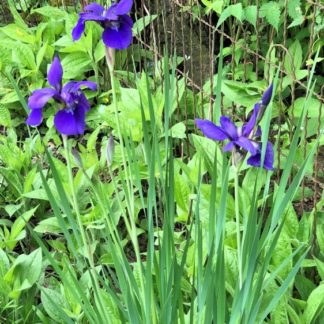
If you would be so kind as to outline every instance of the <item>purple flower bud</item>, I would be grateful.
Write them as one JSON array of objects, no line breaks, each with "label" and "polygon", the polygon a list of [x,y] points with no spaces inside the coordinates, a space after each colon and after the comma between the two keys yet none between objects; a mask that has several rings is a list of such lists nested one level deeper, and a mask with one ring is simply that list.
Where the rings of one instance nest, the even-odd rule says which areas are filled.
[{"label": "purple flower bud", "polygon": [[269,103],[271,99],[273,90],[273,83],[271,83],[271,85],[269,87],[264,93],[261,100],[261,104],[264,106],[267,106]]}]

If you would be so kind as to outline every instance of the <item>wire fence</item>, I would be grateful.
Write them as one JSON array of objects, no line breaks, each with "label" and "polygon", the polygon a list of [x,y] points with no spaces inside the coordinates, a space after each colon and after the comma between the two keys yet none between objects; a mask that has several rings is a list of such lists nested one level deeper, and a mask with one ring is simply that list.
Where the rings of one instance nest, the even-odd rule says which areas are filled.
[{"label": "wire fence", "polygon": [[[280,62],[287,60],[294,61],[294,54],[289,51],[287,44],[290,36],[291,38],[288,16],[290,8],[288,0],[284,0],[283,17],[283,23],[278,32],[281,36],[280,43],[277,42],[276,31],[272,26],[262,24],[261,1],[247,1],[251,5],[256,5],[256,21],[255,28],[230,16],[226,24],[216,27],[219,16],[212,11],[207,13],[202,6],[202,2],[197,0],[143,0],[134,2],[133,15],[138,18],[147,16],[151,22],[143,32],[137,34],[135,41],[141,48],[144,54],[143,60],[139,62],[139,70],[145,70],[150,64],[154,64],[163,57],[166,50],[170,53],[182,58],[182,62],[177,67],[176,72],[179,77],[178,82],[182,78],[187,86],[177,108],[179,115],[184,115],[188,130],[192,130],[192,119],[197,116],[211,119],[215,109],[223,110],[223,98],[216,98],[215,93],[217,82],[216,77],[220,49],[222,41],[227,53],[222,63],[226,68],[226,80],[239,80],[243,83],[247,83],[253,73],[255,81],[265,79],[270,83],[270,69],[279,69],[280,76],[278,98],[278,115],[276,119],[278,126],[272,135],[279,138],[277,149],[278,163],[276,178],[280,179],[282,165],[285,155],[282,145],[287,136],[292,139],[293,132],[295,103],[298,98],[306,94],[307,82],[311,74],[311,64],[306,64],[314,58],[315,50],[314,44],[319,40],[321,33],[316,32],[317,24],[316,17],[323,15],[324,5],[318,1],[306,1],[308,19],[304,21],[309,31],[309,37],[307,53],[304,64],[308,74],[303,78],[298,77],[295,70],[287,71]],[[323,189],[324,169],[324,146],[319,146],[315,155],[312,172],[308,173],[302,184],[301,196],[298,208],[300,212],[316,209],[316,205],[321,198]],[[320,101],[316,129],[311,138],[307,135],[309,118],[305,120],[303,140],[300,144],[303,149],[302,159],[306,158],[308,145],[311,139],[320,135],[323,130],[323,111],[324,85],[312,96]],[[78,1],[72,0],[32,1],[22,0],[13,2],[19,12],[24,7],[28,11],[33,6],[39,6],[45,4],[54,5],[78,10],[79,6],[84,7],[89,1],[84,0]],[[3,24],[10,23],[12,19],[7,6],[8,2],[2,0],[0,7],[0,19]],[[283,98],[282,93],[286,76],[290,79],[290,89],[289,104],[291,111],[287,113],[287,99]],[[239,110],[238,104],[233,102],[231,112],[235,119]],[[183,148],[189,155],[190,139],[187,135],[187,148]],[[127,53],[132,67],[132,48]],[[315,73],[320,75],[324,63],[320,63],[319,69]],[[260,66],[266,67],[267,73],[260,73]],[[265,39],[269,45],[266,53],[264,43]],[[288,130],[283,128],[286,122],[291,126]],[[207,106],[208,116],[205,116]],[[235,0],[231,4],[239,3]],[[193,112],[189,107],[194,107]]]}]

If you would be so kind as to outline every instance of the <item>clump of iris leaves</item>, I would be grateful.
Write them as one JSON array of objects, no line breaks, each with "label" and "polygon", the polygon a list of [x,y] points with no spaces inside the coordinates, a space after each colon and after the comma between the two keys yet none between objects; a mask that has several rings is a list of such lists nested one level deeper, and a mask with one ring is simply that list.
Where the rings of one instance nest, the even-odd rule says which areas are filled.
[{"label": "clump of iris leaves", "polygon": [[[314,214],[297,217],[292,202],[315,154],[319,138],[315,140],[302,162],[297,161],[306,116],[313,101],[315,63],[311,68],[305,93],[283,164],[279,181],[272,176],[278,165],[277,147],[281,144],[278,137],[269,136],[277,125],[272,117],[278,93],[279,69],[272,71],[273,78],[249,89],[251,98],[244,112],[246,122],[221,115],[217,105],[209,118],[191,114],[186,121],[181,111],[186,93],[196,96],[176,73],[177,59],[165,57],[154,63],[154,71],[127,72],[126,48],[130,48],[127,55],[134,55],[132,65],[139,62],[140,50],[131,40],[155,17],[140,18],[134,25],[129,13],[134,3],[130,0],[122,0],[108,6],[92,3],[76,15],[48,5],[34,10],[43,19],[36,27],[29,27],[9,1],[15,23],[1,28],[1,82],[10,92],[1,98],[1,123],[4,128],[0,139],[2,214],[0,226],[0,322],[56,323],[313,323],[322,321],[324,288],[323,236],[317,235],[321,252],[314,257],[311,232]],[[318,276],[312,281],[305,276],[309,268],[316,269]],[[215,95],[219,99],[224,81],[218,78]],[[218,76],[223,75],[223,65],[218,64]],[[299,166],[297,171],[292,168],[297,162]]]}]

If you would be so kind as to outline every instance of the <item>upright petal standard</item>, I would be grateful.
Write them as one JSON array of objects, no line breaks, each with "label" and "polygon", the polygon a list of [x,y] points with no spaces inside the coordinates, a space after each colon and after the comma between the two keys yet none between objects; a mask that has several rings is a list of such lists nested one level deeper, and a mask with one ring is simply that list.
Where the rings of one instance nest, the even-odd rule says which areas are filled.
[{"label": "upright petal standard", "polygon": [[133,20],[128,16],[133,4],[133,0],[122,0],[117,3],[114,3],[107,9],[96,3],[91,3],[84,8],[85,12],[80,13],[78,22],[72,31],[72,37],[74,41],[79,40],[85,29],[85,21],[94,21],[101,25],[104,30],[102,36],[103,41],[106,46],[114,49],[121,50],[125,49],[130,46],[133,37],[132,34]]},{"label": "upright petal standard", "polygon": [[96,91],[97,87],[96,83],[89,81],[71,81],[62,86],[63,69],[58,56],[55,56],[48,72],[48,83],[54,88],[46,88],[35,90],[29,98],[28,105],[31,111],[26,121],[27,124],[31,126],[37,126],[41,124],[42,120],[42,110],[49,100],[53,99],[60,110],[55,114],[54,121],[54,125],[59,132],[64,135],[80,135],[84,133],[85,127],[85,114],[90,108],[90,104],[80,88],[85,87],[93,91]]}]

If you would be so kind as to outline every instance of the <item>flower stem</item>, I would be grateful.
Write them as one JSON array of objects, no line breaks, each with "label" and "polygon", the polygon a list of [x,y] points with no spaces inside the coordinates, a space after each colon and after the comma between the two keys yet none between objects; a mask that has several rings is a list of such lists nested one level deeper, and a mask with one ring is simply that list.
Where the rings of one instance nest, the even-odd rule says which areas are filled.
[{"label": "flower stem", "polygon": [[74,186],[73,176],[72,171],[70,155],[70,149],[69,142],[67,136],[62,135],[65,152],[69,182],[70,190],[71,188],[73,210],[75,211],[78,225],[80,232],[83,244],[83,250],[89,263],[90,267],[90,272],[93,277],[95,285],[94,291],[97,296],[100,309],[100,314],[102,318],[106,318],[103,305],[100,296],[100,288],[97,279],[97,275],[93,258],[93,255],[91,251],[91,245],[88,240],[87,235],[84,229],[80,213],[80,211]]},{"label": "flower stem", "polygon": [[239,201],[239,167],[235,167],[235,177],[234,175],[235,183],[235,208],[236,224],[237,244],[237,258],[238,262],[239,280],[239,287],[241,291],[241,289],[243,284],[242,273],[242,264],[241,247],[240,226],[240,222]]},{"label": "flower stem", "polygon": [[[130,178],[127,171],[128,169],[126,158],[123,145],[123,139],[121,131],[117,101],[116,89],[115,84],[114,76],[114,72],[115,50],[106,47],[106,60],[110,73],[111,87],[113,98],[113,104],[114,106],[117,129],[121,151],[125,176],[126,181],[128,189],[127,191],[131,190],[132,187],[130,182]],[[137,261],[137,262],[141,262],[141,258],[138,239],[137,236],[137,230],[135,222],[134,211],[130,203],[130,197],[126,198],[129,204],[128,211],[130,215],[129,219],[126,217],[124,217],[125,224],[133,245]],[[141,274],[140,279],[143,292],[144,294],[144,280],[143,282],[144,275],[142,271],[142,267],[139,267]],[[130,192],[125,193],[126,197]]]}]

